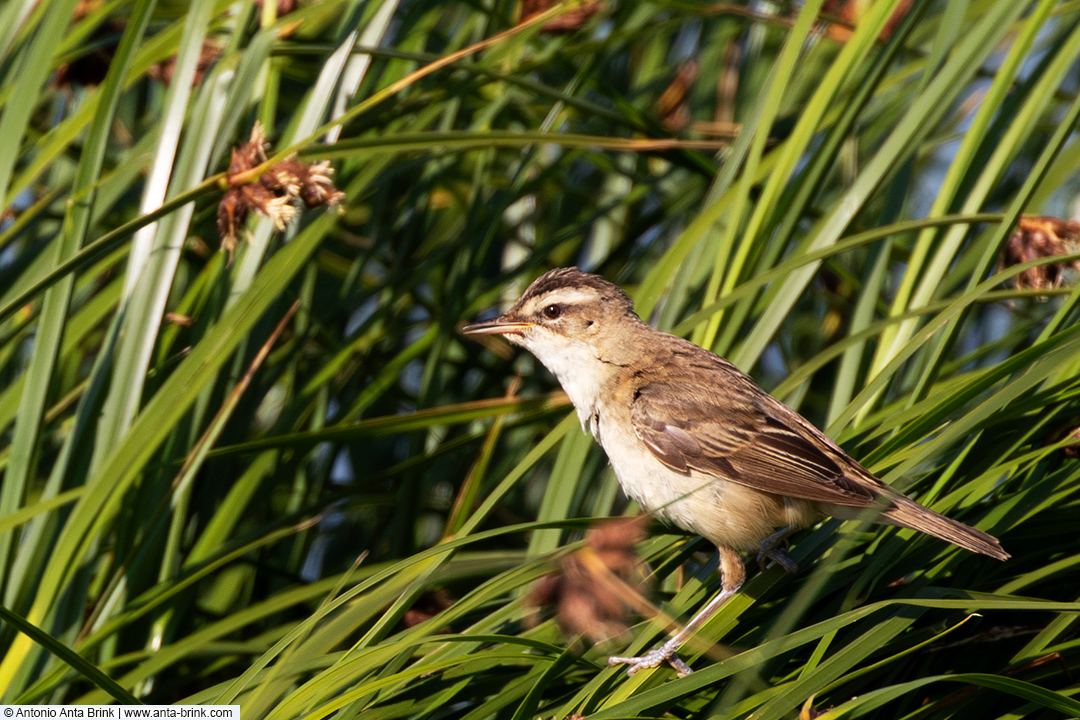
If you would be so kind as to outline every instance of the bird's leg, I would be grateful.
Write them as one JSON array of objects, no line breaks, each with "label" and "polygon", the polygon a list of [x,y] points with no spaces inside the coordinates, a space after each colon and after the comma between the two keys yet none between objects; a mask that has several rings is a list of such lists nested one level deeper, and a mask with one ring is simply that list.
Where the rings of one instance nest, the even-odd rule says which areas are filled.
[{"label": "bird's leg", "polygon": [[676,654],[679,649],[696,631],[699,627],[729,599],[738,592],[745,578],[745,567],[739,553],[727,548],[718,548],[720,561],[719,568],[722,580],[722,590],[686,624],[683,628],[660,647],[638,657],[609,656],[607,663],[611,666],[622,664],[628,665],[627,672],[631,676],[641,669],[657,667],[666,661],[676,670],[679,677],[684,677],[692,672],[691,668]]},{"label": "bird's leg", "polygon": [[789,526],[764,538],[760,543],[760,550],[757,556],[758,565],[763,573],[766,569],[766,560],[770,559],[783,568],[786,573],[793,574],[798,570],[796,563],[778,549],[778,545],[786,539],[796,529]]}]

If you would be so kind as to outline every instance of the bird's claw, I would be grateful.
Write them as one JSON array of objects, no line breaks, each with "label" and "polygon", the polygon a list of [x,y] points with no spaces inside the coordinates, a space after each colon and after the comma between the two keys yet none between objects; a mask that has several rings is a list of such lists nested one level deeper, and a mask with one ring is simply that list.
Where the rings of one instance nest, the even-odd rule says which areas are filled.
[{"label": "bird's claw", "polygon": [[759,567],[763,572],[767,569],[766,560],[771,560],[781,567],[787,574],[793,574],[797,572],[798,568],[797,564],[779,550],[774,548],[767,550],[763,550],[758,553],[757,560]]},{"label": "bird's claw", "polygon": [[659,648],[650,651],[641,656],[609,656],[607,665],[614,666],[623,664],[628,665],[627,674],[631,676],[643,669],[653,669],[665,662],[669,663],[677,672],[678,677],[685,677],[694,671],[676,654],[677,646],[667,643]]},{"label": "bird's claw", "polygon": [[778,549],[778,545],[792,532],[792,528],[786,528],[767,537],[760,542],[760,550],[756,559],[761,571],[765,572],[767,568],[766,560],[771,560],[784,569],[787,574],[794,574],[798,568],[795,562]]}]

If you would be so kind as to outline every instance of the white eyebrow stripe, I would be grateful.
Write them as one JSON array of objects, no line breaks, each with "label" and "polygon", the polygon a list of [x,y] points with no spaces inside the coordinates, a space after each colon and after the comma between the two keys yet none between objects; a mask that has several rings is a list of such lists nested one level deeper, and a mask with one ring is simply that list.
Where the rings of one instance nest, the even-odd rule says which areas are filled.
[{"label": "white eyebrow stripe", "polygon": [[591,288],[586,289],[574,288],[560,288],[546,294],[538,299],[543,305],[556,304],[578,304],[588,302],[595,302],[598,298],[597,291]]}]

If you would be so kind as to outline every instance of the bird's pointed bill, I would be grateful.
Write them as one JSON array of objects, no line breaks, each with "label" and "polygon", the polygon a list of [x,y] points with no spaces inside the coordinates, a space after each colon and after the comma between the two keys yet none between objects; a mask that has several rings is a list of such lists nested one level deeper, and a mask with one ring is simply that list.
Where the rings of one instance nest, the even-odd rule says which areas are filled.
[{"label": "bird's pointed bill", "polygon": [[465,326],[462,330],[463,333],[470,335],[478,335],[505,334],[521,333],[535,325],[536,323],[510,320],[504,317],[500,317],[490,321],[478,323]]}]

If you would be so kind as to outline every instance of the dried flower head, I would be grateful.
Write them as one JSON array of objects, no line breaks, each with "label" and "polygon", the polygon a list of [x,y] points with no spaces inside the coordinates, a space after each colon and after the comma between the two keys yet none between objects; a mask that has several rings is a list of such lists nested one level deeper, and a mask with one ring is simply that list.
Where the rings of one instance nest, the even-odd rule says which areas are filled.
[{"label": "dried flower head", "polygon": [[625,618],[630,610],[643,604],[635,588],[641,581],[635,547],[644,534],[645,515],[634,518],[606,521],[598,524],[589,531],[584,547],[563,557],[558,569],[547,576],[530,592],[529,602],[536,607],[553,606],[559,626],[568,635],[583,635],[596,643],[624,634],[627,629]]},{"label": "dried flower head", "polygon": [[680,64],[673,80],[657,100],[656,105],[656,110],[664,127],[673,132],[685,129],[690,124],[690,113],[687,101],[689,93],[698,74],[698,63],[694,60],[687,60]]},{"label": "dried flower head", "polygon": [[1067,433],[1066,439],[1072,443],[1061,449],[1061,451],[1064,456],[1075,459],[1080,457],[1080,427],[1076,427],[1072,431]]},{"label": "dried flower head", "polygon": [[[558,33],[571,32],[579,29],[591,17],[605,8],[605,0],[579,0],[576,7],[555,17],[543,25],[542,30],[548,33]],[[521,18],[523,22],[547,10],[560,0],[522,0],[521,7]]]},{"label": "dried flower head", "polygon": [[[1022,217],[1002,252],[999,263],[999,270],[1036,259],[1071,254],[1080,252],[1080,223],[1049,217]],[[1028,269],[1013,279],[1014,286],[1019,289],[1047,289],[1061,286],[1069,274],[1080,272],[1080,259],[1044,264]]]},{"label": "dried flower head", "polygon": [[[869,8],[871,3],[861,0],[826,0],[823,4],[821,11],[823,15],[835,17],[840,23],[830,24],[827,30],[830,37],[841,42],[845,42],[851,38],[853,31]],[[913,0],[901,0],[897,4],[878,36],[879,41],[884,42],[889,39],[899,24],[910,11],[913,5]]]},{"label": "dried flower head", "polygon": [[336,204],[344,198],[344,194],[335,187],[331,178],[333,170],[329,161],[323,161],[309,165],[291,157],[275,165],[263,176],[263,184],[272,189],[282,192],[293,198],[300,198],[307,207],[311,208],[323,205]]},{"label": "dried flower head", "polygon": [[[192,80],[192,88],[200,85],[208,69],[223,55],[223,46],[218,41],[211,38],[206,38],[201,49]],[[174,75],[177,56],[174,55],[148,69],[147,75],[152,78],[161,82],[166,85],[170,85]]]},{"label": "dried flower head", "polygon": [[454,597],[443,588],[423,591],[417,598],[410,609],[406,611],[400,623],[406,628],[410,628],[429,620],[453,605],[455,601]]},{"label": "dried flower head", "polygon": [[234,249],[239,230],[250,210],[270,217],[278,230],[284,230],[297,214],[296,202],[301,201],[310,208],[326,205],[337,205],[345,195],[335,187],[332,180],[333,170],[328,160],[308,165],[292,156],[274,164],[256,180],[240,176],[266,162],[268,146],[261,123],[255,123],[248,142],[233,149],[228,174],[228,188],[219,204],[217,222],[223,248],[230,253]]},{"label": "dried flower head", "polygon": [[[294,12],[297,8],[297,0],[278,0],[276,13],[278,17]],[[254,4],[258,7],[262,7],[264,3],[264,0],[254,0]]]}]

